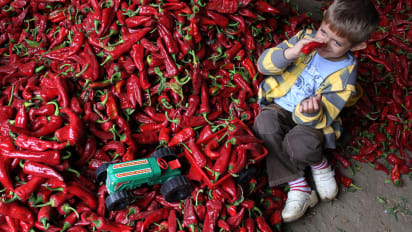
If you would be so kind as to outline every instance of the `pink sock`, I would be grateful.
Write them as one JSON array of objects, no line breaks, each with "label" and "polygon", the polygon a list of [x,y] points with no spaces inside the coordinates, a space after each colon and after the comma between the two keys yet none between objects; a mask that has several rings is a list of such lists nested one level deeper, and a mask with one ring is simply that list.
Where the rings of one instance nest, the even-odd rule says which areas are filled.
[{"label": "pink sock", "polygon": [[292,181],[288,182],[289,188],[290,186],[290,191],[299,191],[306,192],[310,194],[311,193],[311,189],[307,182],[306,181],[305,177],[301,177],[301,178],[296,179]]},{"label": "pink sock", "polygon": [[320,163],[315,165],[311,165],[311,169],[313,170],[317,170],[324,169],[329,167],[328,161],[325,156]]}]

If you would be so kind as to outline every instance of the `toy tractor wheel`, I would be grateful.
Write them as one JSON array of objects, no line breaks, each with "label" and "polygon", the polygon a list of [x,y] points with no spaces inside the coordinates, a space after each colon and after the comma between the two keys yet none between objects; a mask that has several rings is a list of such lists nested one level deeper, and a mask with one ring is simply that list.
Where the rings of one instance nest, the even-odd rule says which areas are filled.
[{"label": "toy tractor wheel", "polygon": [[96,183],[99,184],[103,182],[104,183],[105,183],[107,175],[107,169],[110,164],[111,163],[105,163],[101,165],[96,169]]},{"label": "toy tractor wheel", "polygon": [[167,202],[177,202],[189,196],[192,190],[192,187],[187,177],[183,176],[175,176],[169,180],[164,183],[161,187],[160,191],[162,195]]},{"label": "toy tractor wheel", "polygon": [[256,176],[257,172],[257,168],[254,166],[250,166],[246,169],[244,169],[238,173],[238,177],[235,178],[235,182],[241,184],[247,184],[250,180],[252,178]]},{"label": "toy tractor wheel", "polygon": [[111,211],[121,210],[130,204],[129,199],[130,199],[127,191],[117,191],[119,192],[115,192],[107,197],[106,196],[105,202],[106,208]]},{"label": "toy tractor wheel", "polygon": [[165,161],[169,161],[173,160],[178,158],[177,157],[173,150],[169,148],[162,148],[157,150],[150,156],[156,158],[161,158],[165,160]]}]

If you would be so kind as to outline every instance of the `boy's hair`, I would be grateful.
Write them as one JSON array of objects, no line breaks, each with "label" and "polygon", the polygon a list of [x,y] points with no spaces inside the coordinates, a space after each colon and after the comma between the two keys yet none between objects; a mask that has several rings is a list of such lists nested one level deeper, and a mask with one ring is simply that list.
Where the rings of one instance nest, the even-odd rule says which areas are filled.
[{"label": "boy's hair", "polygon": [[334,0],[327,10],[324,16],[323,21],[339,36],[347,39],[353,44],[351,45],[356,45],[367,40],[370,34],[374,32],[377,29],[379,21],[379,15],[373,3],[369,0]]}]

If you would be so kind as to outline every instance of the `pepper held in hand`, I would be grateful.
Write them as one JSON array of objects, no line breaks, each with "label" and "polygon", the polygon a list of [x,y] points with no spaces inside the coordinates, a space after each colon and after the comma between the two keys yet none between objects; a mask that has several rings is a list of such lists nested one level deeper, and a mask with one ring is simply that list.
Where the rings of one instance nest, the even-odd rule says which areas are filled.
[{"label": "pepper held in hand", "polygon": [[327,44],[320,42],[315,41],[311,42],[307,44],[303,47],[301,51],[304,55],[308,55],[315,50],[322,47],[326,45]]}]

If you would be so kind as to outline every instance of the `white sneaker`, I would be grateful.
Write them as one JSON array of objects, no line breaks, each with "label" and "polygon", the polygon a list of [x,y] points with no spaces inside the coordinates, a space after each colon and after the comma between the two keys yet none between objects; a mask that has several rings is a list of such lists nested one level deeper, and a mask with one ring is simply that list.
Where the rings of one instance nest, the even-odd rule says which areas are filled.
[{"label": "white sneaker", "polygon": [[282,211],[282,218],[284,222],[291,222],[296,220],[303,216],[308,208],[310,207],[314,207],[318,202],[318,198],[315,190],[312,190],[311,194],[305,192],[294,190],[288,192],[288,194],[284,209]]},{"label": "white sneaker", "polygon": [[313,179],[318,193],[321,200],[325,201],[330,200],[332,200],[337,196],[338,192],[338,187],[336,181],[334,177],[335,173],[331,168],[330,165],[328,168],[317,170],[312,170]]}]

